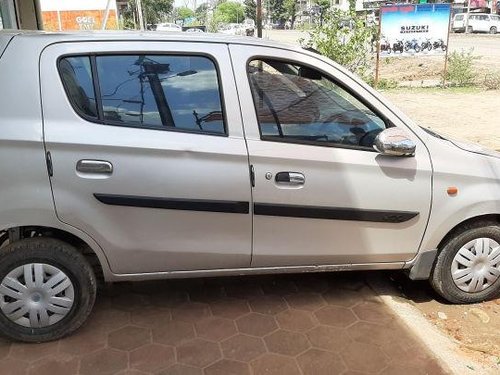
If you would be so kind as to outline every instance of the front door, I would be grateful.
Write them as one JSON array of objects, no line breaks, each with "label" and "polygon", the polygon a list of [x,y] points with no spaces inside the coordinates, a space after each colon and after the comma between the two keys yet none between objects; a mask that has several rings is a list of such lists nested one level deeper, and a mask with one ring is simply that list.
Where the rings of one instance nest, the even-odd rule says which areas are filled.
[{"label": "front door", "polygon": [[76,227],[93,237],[103,248],[113,271],[118,274],[245,267],[250,265],[251,245],[250,182],[247,151],[243,134],[237,96],[227,45],[177,42],[88,42],[52,45],[44,51],[41,61],[41,72],[45,143],[52,160],[53,172],[51,180],[57,214],[61,221]]},{"label": "front door", "polygon": [[[247,104],[242,108],[250,160],[256,177],[253,190],[254,210],[254,241],[252,266],[286,266],[377,263],[389,263],[409,260],[417,253],[428,219],[431,201],[431,165],[426,146],[402,122],[395,114],[365,88],[325,61],[307,54],[270,48],[230,46],[241,102]],[[388,126],[403,127],[417,143],[416,157],[392,157],[379,155],[372,146],[376,135]]]}]

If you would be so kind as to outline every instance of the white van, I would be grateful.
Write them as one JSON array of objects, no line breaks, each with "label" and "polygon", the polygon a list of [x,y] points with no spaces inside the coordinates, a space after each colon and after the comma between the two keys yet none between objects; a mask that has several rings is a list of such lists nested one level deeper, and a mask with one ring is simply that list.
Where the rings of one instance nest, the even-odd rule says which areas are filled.
[{"label": "white van", "polygon": [[468,26],[468,32],[487,32],[491,34],[496,34],[500,29],[500,16],[492,14],[479,13],[469,14],[469,21],[466,27],[467,21],[467,14],[463,13],[457,14],[454,17],[452,26],[453,32],[464,32]]}]

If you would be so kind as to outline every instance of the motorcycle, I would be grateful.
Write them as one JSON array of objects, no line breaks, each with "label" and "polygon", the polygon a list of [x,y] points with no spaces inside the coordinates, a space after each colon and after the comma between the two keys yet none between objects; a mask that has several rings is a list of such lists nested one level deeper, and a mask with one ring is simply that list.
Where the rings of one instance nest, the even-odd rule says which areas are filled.
[{"label": "motorcycle", "polygon": [[391,54],[392,51],[390,43],[386,40],[388,39],[382,39],[380,42],[380,52],[386,52],[387,54]]},{"label": "motorcycle", "polygon": [[404,50],[407,52],[412,49],[417,53],[420,52],[421,49],[419,44],[418,43],[417,39],[412,39],[414,40],[410,40],[406,41]]},{"label": "motorcycle", "polygon": [[437,49],[441,48],[442,51],[446,51],[447,47],[443,40],[444,39],[439,39],[435,41],[434,41],[433,45],[433,49]]},{"label": "motorcycle", "polygon": [[398,40],[393,44],[392,49],[395,53],[398,52],[403,53],[404,49],[404,45],[402,40]]},{"label": "motorcycle", "polygon": [[430,39],[429,38],[425,38],[427,39],[421,43],[420,47],[422,51],[425,51],[427,49],[429,51],[431,51],[433,48],[433,44],[432,44]]}]

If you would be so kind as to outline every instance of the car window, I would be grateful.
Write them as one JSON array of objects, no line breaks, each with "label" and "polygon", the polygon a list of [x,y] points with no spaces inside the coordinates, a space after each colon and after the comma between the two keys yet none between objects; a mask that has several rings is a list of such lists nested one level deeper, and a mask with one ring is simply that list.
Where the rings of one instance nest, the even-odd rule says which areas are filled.
[{"label": "car window", "polygon": [[372,148],[376,135],[386,128],[384,121],[356,98],[320,72],[298,64],[272,60],[254,60],[249,64],[248,71],[262,139],[303,143],[311,143],[319,145],[333,145],[363,148]]},{"label": "car window", "polygon": [[66,92],[72,104],[78,112],[93,119],[97,119],[97,111],[94,87],[92,77],[90,58],[87,56],[80,56],[78,57],[67,57],[62,59],[59,63],[59,69]]},{"label": "car window", "polygon": [[500,21],[500,16],[496,16],[492,15],[491,18],[493,21]]},{"label": "car window", "polygon": [[119,56],[96,56],[96,63],[103,109],[104,120],[113,122],[117,124],[154,127],[171,127],[217,133],[225,133],[217,71],[213,62],[208,57],[193,56],[138,55],[123,55]]},{"label": "car window", "polygon": [[455,20],[459,21],[463,20],[464,16],[462,15],[456,15],[455,18]]}]

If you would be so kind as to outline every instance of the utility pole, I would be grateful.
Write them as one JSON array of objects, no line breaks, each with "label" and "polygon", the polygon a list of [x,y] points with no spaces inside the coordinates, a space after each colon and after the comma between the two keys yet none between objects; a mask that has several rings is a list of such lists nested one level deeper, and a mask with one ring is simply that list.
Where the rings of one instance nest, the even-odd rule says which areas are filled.
[{"label": "utility pole", "polygon": [[469,24],[470,7],[470,4],[471,0],[467,0],[467,9],[465,25],[465,33],[467,33],[470,31],[468,30]]},{"label": "utility pole", "polygon": [[256,20],[257,32],[257,36],[258,38],[262,38],[262,0],[256,0]]},{"label": "utility pole", "polygon": [[144,26],[144,22],[142,10],[142,1],[140,0],[136,0],[136,9],[138,14],[139,26],[140,30],[143,31],[144,31],[145,27]]}]

